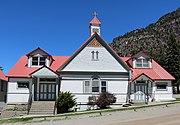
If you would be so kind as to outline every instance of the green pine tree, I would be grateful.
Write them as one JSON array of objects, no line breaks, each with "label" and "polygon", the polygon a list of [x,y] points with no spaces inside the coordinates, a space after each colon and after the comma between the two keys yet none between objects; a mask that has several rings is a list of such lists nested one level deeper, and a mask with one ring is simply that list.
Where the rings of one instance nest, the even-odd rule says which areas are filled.
[{"label": "green pine tree", "polygon": [[3,67],[1,66],[0,65],[0,70],[3,71]]},{"label": "green pine tree", "polygon": [[164,59],[165,63],[164,61],[164,67],[171,75],[175,77],[175,79],[177,80],[173,81],[173,85],[177,87],[177,93],[180,93],[179,87],[180,83],[180,42],[175,39],[174,35],[171,34],[169,37],[167,44],[168,48],[167,46],[166,53],[166,58]]}]

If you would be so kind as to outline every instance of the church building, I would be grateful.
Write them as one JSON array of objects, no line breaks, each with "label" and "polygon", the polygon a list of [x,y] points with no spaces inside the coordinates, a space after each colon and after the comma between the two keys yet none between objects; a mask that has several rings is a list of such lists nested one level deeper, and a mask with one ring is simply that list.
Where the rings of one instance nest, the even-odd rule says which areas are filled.
[{"label": "church building", "polygon": [[97,96],[103,92],[108,92],[112,93],[116,96],[117,100],[115,105],[121,105],[126,103],[130,101],[139,102],[148,102],[154,100],[173,100],[172,85],[172,81],[174,78],[164,69],[147,53],[142,51],[136,54],[131,57],[120,57],[105,41],[101,36],[101,23],[96,16],[91,20],[89,25],[90,31],[90,36],[77,50],[73,55],[69,56],[54,56],[42,49],[38,48],[27,54],[22,56],[9,72],[7,75],[8,81],[7,104],[28,104],[31,99],[32,104],[38,102],[40,102],[42,105],[48,102],[52,102],[52,105],[54,105],[60,91],[69,91],[77,97],[77,102],[81,110],[85,110],[88,108],[87,104],[89,96]]}]

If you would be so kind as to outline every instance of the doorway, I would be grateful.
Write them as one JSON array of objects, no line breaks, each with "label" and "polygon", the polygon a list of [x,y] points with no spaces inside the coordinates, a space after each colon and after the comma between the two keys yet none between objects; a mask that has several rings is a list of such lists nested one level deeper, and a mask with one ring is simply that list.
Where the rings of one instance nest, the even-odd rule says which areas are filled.
[{"label": "doorway", "polygon": [[135,87],[134,91],[135,90],[134,96],[134,100],[137,102],[146,102],[147,100],[148,91],[147,93],[148,87],[145,81],[137,81],[135,84],[134,88]]}]

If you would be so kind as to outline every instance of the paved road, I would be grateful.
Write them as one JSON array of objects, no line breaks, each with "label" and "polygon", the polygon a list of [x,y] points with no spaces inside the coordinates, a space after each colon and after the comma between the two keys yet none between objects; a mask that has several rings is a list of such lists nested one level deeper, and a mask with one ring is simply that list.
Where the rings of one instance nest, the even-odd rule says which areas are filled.
[{"label": "paved road", "polygon": [[[67,119],[65,120],[61,118],[61,120],[53,121],[49,121],[37,123],[38,122],[30,123],[26,123],[26,125],[70,125],[180,125],[180,104],[175,104],[177,105],[173,105],[166,107],[167,106],[149,108],[143,109],[139,109],[135,111],[126,111],[107,113],[102,113],[102,117],[98,114],[85,115],[79,116],[75,116],[67,117]],[[24,123],[16,123],[16,125],[24,125]],[[13,124],[9,124],[7,125],[11,125]],[[51,120],[53,119],[48,119]]]},{"label": "paved road", "polygon": [[108,125],[180,125],[180,112],[175,112],[169,115],[167,114],[164,115],[162,114],[160,115],[155,117],[147,118],[144,119],[144,118],[129,120],[122,122],[124,121],[120,122],[120,121],[115,123],[115,122],[111,124]]}]

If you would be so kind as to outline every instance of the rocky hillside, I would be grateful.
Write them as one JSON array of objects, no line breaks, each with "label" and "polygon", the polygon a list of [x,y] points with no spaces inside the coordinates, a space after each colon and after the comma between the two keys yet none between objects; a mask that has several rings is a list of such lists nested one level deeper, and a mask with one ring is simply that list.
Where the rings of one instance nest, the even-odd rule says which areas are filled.
[{"label": "rocky hillside", "polygon": [[125,35],[114,38],[112,43],[110,44],[111,46],[119,55],[124,56],[128,56],[132,55],[137,52],[141,50],[145,50],[149,52],[149,54],[153,57],[161,64],[162,61],[166,52],[167,46],[167,42],[170,35],[171,34],[173,34],[176,40],[180,41],[180,8],[177,9],[177,10],[167,14],[163,16],[155,23],[151,24],[145,28],[135,30],[125,34]]}]

